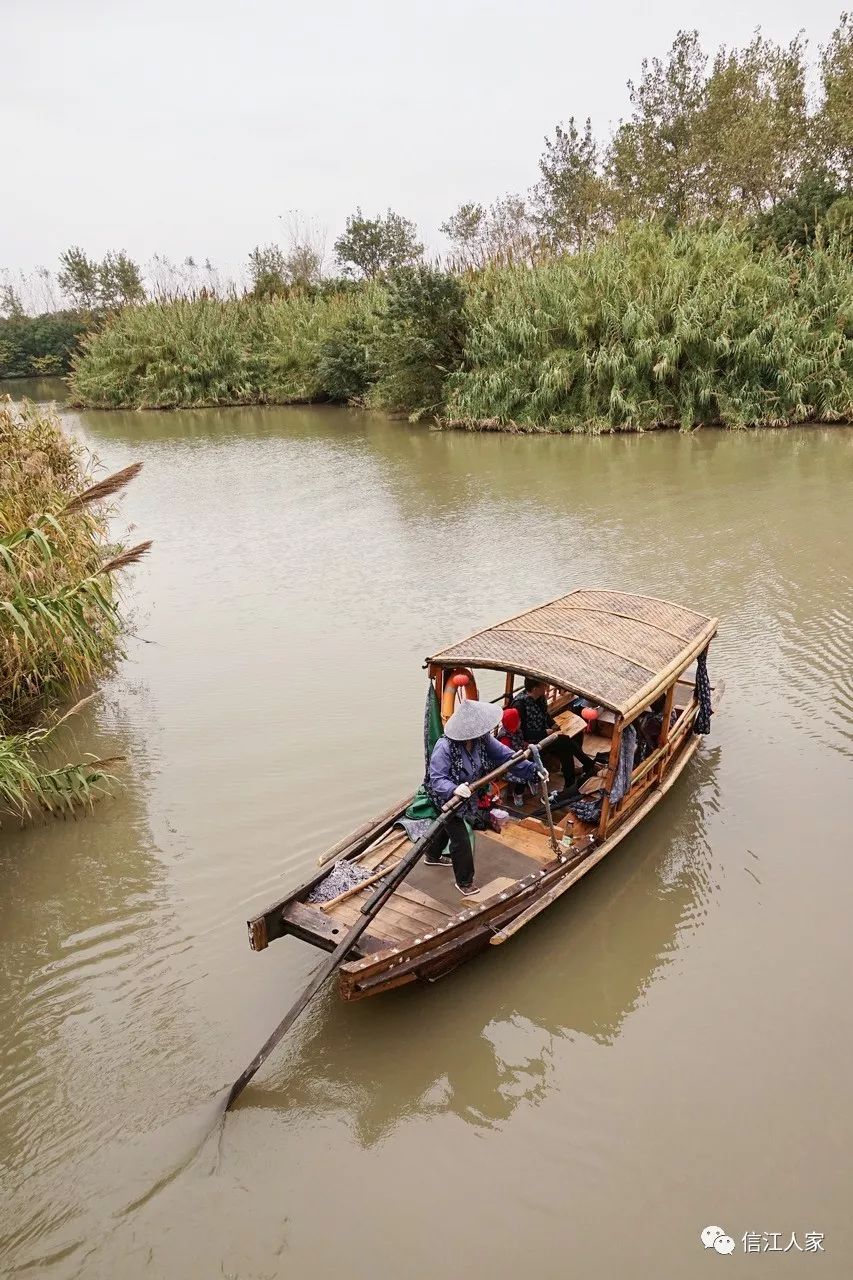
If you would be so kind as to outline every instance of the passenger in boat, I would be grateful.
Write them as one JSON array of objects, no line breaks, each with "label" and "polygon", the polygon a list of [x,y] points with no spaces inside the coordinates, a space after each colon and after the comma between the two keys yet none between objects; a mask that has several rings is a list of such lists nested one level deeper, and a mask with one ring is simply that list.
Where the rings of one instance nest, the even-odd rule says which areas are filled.
[{"label": "passenger in boat", "polygon": [[[428,789],[436,806],[440,808],[455,795],[464,800],[444,825],[449,840],[450,856],[427,856],[424,860],[427,865],[452,865],[457,886],[462,896],[472,896],[480,891],[474,881],[474,862],[472,844],[465,822],[477,819],[477,801],[470,784],[513,757],[514,752],[495,737],[493,732],[501,720],[501,708],[495,705],[474,700],[463,700],[446,723],[443,736],[436,743],[431,755],[428,773]],[[524,783],[537,776],[536,765],[524,760],[514,767],[513,773]]]},{"label": "passenger in boat", "polygon": [[[635,767],[640,763],[657,748],[661,735],[666,699],[665,693],[659,697],[649,708],[638,716],[636,721],[637,737],[637,749],[635,759]],[[674,708],[670,716],[670,727],[677,718],[678,713]]]},{"label": "passenger in boat", "polygon": [[[559,726],[548,711],[546,698],[547,684],[536,677],[525,677],[523,691],[513,699],[512,705],[519,713],[521,721],[521,732],[525,743],[538,743]],[[575,759],[579,763],[584,779],[593,776],[595,772],[595,761],[587,756],[577,738],[561,735],[551,748],[558,759],[566,787],[571,786],[575,779]]]},{"label": "passenger in boat", "polygon": [[[518,710],[511,705],[503,711],[500,725],[495,732],[500,742],[515,753],[524,748],[525,744],[521,729],[521,719]],[[512,803],[517,808],[522,808],[525,798],[523,780],[517,777],[515,770],[511,770],[507,775],[512,794]]]}]

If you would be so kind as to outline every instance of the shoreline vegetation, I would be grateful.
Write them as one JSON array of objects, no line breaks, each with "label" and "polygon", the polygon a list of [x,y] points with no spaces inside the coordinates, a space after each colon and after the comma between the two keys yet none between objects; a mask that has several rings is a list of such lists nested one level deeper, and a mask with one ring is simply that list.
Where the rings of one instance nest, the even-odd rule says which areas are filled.
[{"label": "shoreline vegetation", "polygon": [[492,266],[457,277],[423,265],[401,268],[357,293],[233,301],[204,298],[125,309],[84,341],[69,382],[72,403],[97,408],[175,408],[244,404],[334,403],[366,405],[458,428],[527,431],[602,431],[719,425],[734,427],[853,421],[853,259],[842,245],[817,243],[792,256],[771,246],[757,251],[733,228],[666,230],[656,225],[622,227],[590,249],[535,265]]},{"label": "shoreline vegetation", "polygon": [[[160,409],[233,405],[329,403],[374,407],[440,426],[483,430],[588,432],[853,421],[853,16],[845,12],[810,66],[803,35],[782,46],[756,33],[748,45],[705,54],[695,31],[680,31],[665,57],[643,61],[639,81],[628,85],[630,112],[605,143],[595,137],[589,120],[558,124],[539,158],[539,179],[529,193],[460,206],[440,227],[451,247],[444,261],[426,262],[416,225],[391,209],[373,218],[357,209],[333,244],[337,275],[326,274],[325,231],[300,215],[288,215],[288,245],[257,246],[248,257],[249,288],[222,282],[211,262],[187,258],[180,268],[157,256],[145,274],[122,250],[97,261],[75,246],[64,253],[55,283],[74,311],[32,317],[8,274],[0,292],[0,373],[66,373],[73,403],[83,407]],[[42,299],[50,293],[52,276],[42,269],[36,282]]]},{"label": "shoreline vegetation", "polygon": [[36,812],[59,813],[91,801],[114,780],[107,770],[118,761],[87,758],[57,766],[45,760],[58,727],[90,700],[85,696],[62,715],[62,709],[111,669],[122,655],[121,643],[125,625],[115,584],[116,574],[145,555],[150,542],[127,548],[108,538],[109,501],[139,472],[140,463],[97,482],[87,469],[81,447],[66,435],[55,412],[26,402],[16,407],[8,397],[0,402],[0,819],[32,817]]}]

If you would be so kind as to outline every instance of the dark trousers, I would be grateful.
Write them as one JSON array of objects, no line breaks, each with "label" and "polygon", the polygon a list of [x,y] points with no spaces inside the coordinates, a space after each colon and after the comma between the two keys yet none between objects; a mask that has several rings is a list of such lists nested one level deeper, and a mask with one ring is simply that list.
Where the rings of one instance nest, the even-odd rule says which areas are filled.
[{"label": "dark trousers", "polygon": [[459,815],[452,815],[445,824],[445,830],[449,840],[449,850],[456,882],[461,887],[467,887],[474,880],[474,861],[471,843],[464,820]]},{"label": "dark trousers", "polygon": [[550,749],[557,756],[566,786],[570,786],[575,776],[574,760],[576,760],[586,772],[591,772],[593,768],[593,759],[584,753],[579,739],[560,736]]}]

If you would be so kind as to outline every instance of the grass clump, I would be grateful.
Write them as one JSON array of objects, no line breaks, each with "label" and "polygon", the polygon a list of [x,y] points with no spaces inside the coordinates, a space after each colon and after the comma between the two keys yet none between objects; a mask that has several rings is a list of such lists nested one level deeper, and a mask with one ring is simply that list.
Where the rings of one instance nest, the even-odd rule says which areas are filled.
[{"label": "grass clump", "polygon": [[91,486],[79,447],[63,433],[55,413],[25,402],[18,411],[8,399],[0,402],[0,807],[25,816],[37,806],[52,810],[90,797],[105,778],[103,762],[91,761],[48,770],[41,766],[40,757],[58,725],[57,709],[74,694],[110,669],[121,652],[122,620],[112,575],[144,554],[149,543],[126,550],[109,543],[105,501],[138,473],[138,464]]},{"label": "grass clump", "polygon": [[756,253],[743,237],[728,229],[666,231],[657,225],[624,228],[590,251],[543,264],[535,269],[512,267],[487,270],[472,281],[469,294],[469,335],[463,366],[450,378],[447,417],[461,425],[543,427],[561,430],[633,430],[664,426],[692,427],[712,423],[739,426],[850,418],[853,365],[853,261],[837,248],[816,247],[795,257],[768,248]]}]

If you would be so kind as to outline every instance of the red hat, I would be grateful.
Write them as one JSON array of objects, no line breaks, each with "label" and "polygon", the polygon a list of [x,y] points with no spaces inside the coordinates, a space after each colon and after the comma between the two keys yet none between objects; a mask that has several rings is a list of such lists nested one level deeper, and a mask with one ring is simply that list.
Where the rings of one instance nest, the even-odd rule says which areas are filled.
[{"label": "red hat", "polygon": [[511,707],[504,710],[502,716],[502,721],[503,727],[510,733],[516,733],[520,728],[521,721],[519,711],[515,708]]}]

